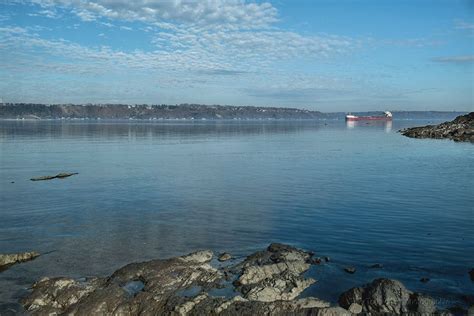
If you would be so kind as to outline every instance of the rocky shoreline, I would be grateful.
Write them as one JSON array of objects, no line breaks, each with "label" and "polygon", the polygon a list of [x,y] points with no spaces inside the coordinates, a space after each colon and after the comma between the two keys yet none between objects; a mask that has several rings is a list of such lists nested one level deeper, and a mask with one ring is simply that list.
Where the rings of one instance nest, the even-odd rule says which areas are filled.
[{"label": "rocky shoreline", "polygon": [[452,121],[442,123],[438,125],[430,125],[419,127],[408,128],[400,131],[404,136],[415,138],[425,138],[446,139],[450,139],[459,142],[474,142],[474,112],[465,115],[459,116]]},{"label": "rocky shoreline", "polygon": [[[120,268],[108,277],[98,277],[79,279],[59,277],[42,279],[33,285],[31,293],[21,302],[28,313],[35,315],[67,314],[80,315],[275,315],[377,315],[381,314],[398,315],[404,314],[415,315],[451,315],[450,311],[441,311],[436,309],[435,301],[427,295],[411,292],[396,280],[384,279],[377,279],[368,284],[350,289],[340,295],[338,306],[314,297],[301,297],[302,292],[317,281],[304,275],[311,265],[320,263],[321,259],[315,258],[313,253],[282,244],[273,243],[265,250],[254,253],[243,259],[238,260],[227,254],[218,256],[219,261],[210,250],[195,252],[184,256],[167,259],[160,259],[139,263],[133,263]],[[470,307],[469,312],[474,312],[474,308]]]}]

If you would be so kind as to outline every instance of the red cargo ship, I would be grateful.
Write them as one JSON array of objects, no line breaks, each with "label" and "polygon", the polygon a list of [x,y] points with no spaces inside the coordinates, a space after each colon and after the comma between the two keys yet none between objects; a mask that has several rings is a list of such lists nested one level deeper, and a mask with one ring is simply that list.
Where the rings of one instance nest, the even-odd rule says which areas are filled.
[{"label": "red cargo ship", "polygon": [[359,121],[372,120],[387,121],[391,121],[392,119],[392,113],[388,111],[384,111],[384,116],[357,116],[350,114],[346,115],[346,121]]}]

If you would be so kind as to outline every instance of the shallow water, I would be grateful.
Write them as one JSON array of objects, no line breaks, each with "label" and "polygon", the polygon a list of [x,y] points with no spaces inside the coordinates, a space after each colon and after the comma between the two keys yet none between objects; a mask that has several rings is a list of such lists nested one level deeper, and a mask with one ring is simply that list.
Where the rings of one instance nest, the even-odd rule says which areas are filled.
[{"label": "shallow water", "polygon": [[[377,277],[392,277],[404,282],[408,288],[434,295],[441,306],[463,303],[462,294],[474,295],[474,286],[467,273],[474,265],[474,195],[473,189],[474,145],[443,140],[423,140],[406,138],[395,132],[402,127],[425,125],[428,121],[394,121],[393,126],[377,123],[348,126],[342,121],[272,122],[208,122],[204,123],[174,122],[81,122],[51,121],[32,122],[2,121],[0,128],[0,253],[34,250],[45,254],[33,261],[16,265],[0,274],[0,310],[18,309],[17,301],[34,281],[45,275],[79,277],[109,274],[126,263],[183,254],[199,249],[211,249],[217,252],[227,251],[238,257],[267,246],[271,242],[289,243],[331,258],[330,263],[312,268],[308,273],[319,281],[304,293],[336,302],[338,294],[353,286],[360,285]],[[31,177],[55,174],[59,172],[79,172],[68,179],[32,182]],[[346,274],[341,268],[353,265],[358,269],[354,275]],[[368,269],[374,263],[383,263],[384,269]],[[429,283],[420,283],[422,277],[430,277]]]}]

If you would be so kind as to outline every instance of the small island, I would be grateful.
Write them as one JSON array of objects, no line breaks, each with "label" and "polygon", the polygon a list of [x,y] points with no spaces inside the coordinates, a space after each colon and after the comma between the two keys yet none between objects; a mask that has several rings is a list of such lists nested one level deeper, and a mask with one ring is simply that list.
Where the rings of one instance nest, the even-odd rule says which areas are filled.
[{"label": "small island", "polygon": [[399,131],[405,136],[413,138],[425,138],[446,139],[450,139],[459,142],[474,142],[474,112],[470,112],[469,114],[459,116],[452,121],[443,123],[438,125],[431,125],[409,128]]}]

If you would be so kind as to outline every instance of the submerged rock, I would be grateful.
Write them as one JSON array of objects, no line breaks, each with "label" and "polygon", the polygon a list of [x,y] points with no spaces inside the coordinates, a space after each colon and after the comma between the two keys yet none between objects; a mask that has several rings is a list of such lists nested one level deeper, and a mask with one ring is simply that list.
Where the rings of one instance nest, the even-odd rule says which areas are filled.
[{"label": "submerged rock", "polygon": [[348,267],[344,268],[344,271],[350,274],[354,274],[356,272],[356,268],[354,267]]},{"label": "submerged rock", "polygon": [[218,257],[218,261],[222,262],[227,261],[233,258],[232,257],[229,253],[223,253]]},{"label": "submerged rock", "polygon": [[308,263],[318,265],[322,263],[322,262],[321,258],[317,257],[316,258],[312,258],[308,260]]},{"label": "submerged rock", "polygon": [[39,253],[35,252],[23,252],[25,253],[9,254],[0,254],[0,269],[5,269],[9,266],[14,264],[27,261],[32,260],[40,255]]},{"label": "submerged rock", "polygon": [[399,131],[405,136],[415,138],[434,138],[441,139],[445,138],[450,139],[457,141],[474,142],[474,112],[464,115],[458,117],[452,121],[443,123],[438,125],[429,125],[421,127],[417,127],[409,128]]},{"label": "submerged rock", "polygon": [[361,287],[352,288],[341,295],[339,299],[339,303],[341,307],[349,309],[352,304],[359,304],[362,308],[362,313],[381,314],[385,313],[398,315],[402,314],[411,313],[416,315],[431,314],[436,311],[434,300],[430,297],[409,291],[399,281],[388,279],[376,279],[371,283]]},{"label": "submerged rock", "polygon": [[469,273],[471,281],[473,281],[474,283],[474,268],[470,270]]},{"label": "submerged rock", "polygon": [[420,282],[425,283],[429,282],[430,280],[430,278],[424,277],[423,276],[420,280]]},{"label": "submerged rock", "polygon": [[383,264],[377,263],[372,265],[371,264],[370,268],[375,269],[381,269],[383,268]]},{"label": "submerged rock", "polygon": [[72,175],[76,175],[79,173],[60,173],[56,175],[46,176],[36,177],[29,179],[32,181],[42,181],[46,180],[57,179],[55,178],[61,179],[72,176]]}]

